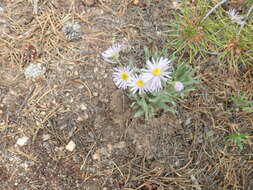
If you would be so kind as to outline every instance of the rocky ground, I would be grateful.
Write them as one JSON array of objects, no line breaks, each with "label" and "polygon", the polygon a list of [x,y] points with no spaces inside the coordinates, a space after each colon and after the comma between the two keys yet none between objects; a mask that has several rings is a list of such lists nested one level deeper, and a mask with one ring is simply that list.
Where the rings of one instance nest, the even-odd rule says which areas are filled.
[{"label": "rocky ground", "polygon": [[[127,64],[130,59],[141,65],[145,60],[143,48],[147,47],[153,52],[166,46],[166,39],[161,33],[166,29],[165,22],[172,18],[171,13],[181,6],[175,1],[166,0],[142,1],[83,0],[65,1],[61,0],[39,1],[36,10],[35,1],[16,1],[2,0],[0,4],[3,10],[0,14],[0,135],[0,190],[57,190],[82,189],[93,190],[140,189],[145,190],[200,189],[253,189],[253,159],[252,142],[247,143],[241,152],[235,147],[229,148],[224,145],[224,140],[228,135],[238,130],[252,135],[252,113],[246,114],[235,109],[228,100],[231,93],[238,89],[253,92],[253,70],[249,69],[236,74],[230,74],[224,67],[220,67],[214,56],[195,67],[200,82],[198,90],[190,94],[187,98],[179,100],[178,113],[161,112],[147,121],[142,118],[135,119],[130,106],[130,101],[123,91],[117,89],[112,80],[113,65],[104,61],[101,57],[102,52],[116,42],[127,44],[127,48],[121,54]],[[68,41],[62,31],[62,27],[67,23],[77,23],[81,25],[82,33],[80,40]],[[24,70],[31,63],[40,63],[47,71],[41,76],[33,80],[25,77]]]}]

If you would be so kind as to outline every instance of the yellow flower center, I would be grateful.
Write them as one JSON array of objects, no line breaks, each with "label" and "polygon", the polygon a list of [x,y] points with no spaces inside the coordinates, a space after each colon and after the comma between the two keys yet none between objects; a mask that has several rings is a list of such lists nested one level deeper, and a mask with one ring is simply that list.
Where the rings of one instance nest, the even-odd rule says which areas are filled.
[{"label": "yellow flower center", "polygon": [[138,87],[143,87],[144,85],[144,81],[142,80],[138,80],[137,79],[136,84]]},{"label": "yellow flower center", "polygon": [[129,76],[127,72],[122,72],[120,76],[121,79],[124,80],[128,80]]},{"label": "yellow flower center", "polygon": [[156,76],[159,76],[161,73],[161,69],[159,68],[155,68],[152,70],[152,74]]}]

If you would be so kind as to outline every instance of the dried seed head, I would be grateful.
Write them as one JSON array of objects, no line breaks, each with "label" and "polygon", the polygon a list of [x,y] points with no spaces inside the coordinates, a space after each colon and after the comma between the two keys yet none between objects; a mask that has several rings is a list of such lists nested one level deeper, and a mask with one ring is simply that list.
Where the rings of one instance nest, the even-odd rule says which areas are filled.
[{"label": "dried seed head", "polygon": [[24,48],[23,53],[24,60],[25,62],[29,62],[32,61],[38,57],[36,47],[30,44],[28,46],[27,44]]},{"label": "dried seed head", "polygon": [[24,72],[25,76],[27,79],[30,78],[37,78],[37,77],[42,75],[46,72],[46,68],[39,63],[32,63],[30,64],[26,67]]},{"label": "dried seed head", "polygon": [[81,28],[82,27],[78,24],[65,24],[62,29],[62,31],[65,35],[67,39],[71,41],[80,40],[81,38],[82,33]]}]

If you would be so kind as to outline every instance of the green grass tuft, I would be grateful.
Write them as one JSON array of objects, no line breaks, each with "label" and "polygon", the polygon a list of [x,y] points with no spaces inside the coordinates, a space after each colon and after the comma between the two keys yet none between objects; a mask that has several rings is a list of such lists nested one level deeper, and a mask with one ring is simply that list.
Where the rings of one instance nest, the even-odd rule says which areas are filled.
[{"label": "green grass tuft", "polygon": [[[253,18],[250,14],[246,20],[246,24],[243,26],[233,22],[229,17],[226,10],[219,6],[211,15],[204,20],[205,15],[213,6],[210,1],[198,1],[195,7],[185,4],[183,4],[182,12],[174,12],[174,18],[167,23],[168,29],[165,33],[167,40],[167,47],[173,50],[175,55],[180,58],[186,59],[188,61],[192,64],[201,58],[205,58],[211,55],[215,55],[221,63],[236,71],[243,66],[253,65],[253,25],[252,27]],[[245,16],[249,8],[245,8],[244,13],[239,13],[240,15]]]}]

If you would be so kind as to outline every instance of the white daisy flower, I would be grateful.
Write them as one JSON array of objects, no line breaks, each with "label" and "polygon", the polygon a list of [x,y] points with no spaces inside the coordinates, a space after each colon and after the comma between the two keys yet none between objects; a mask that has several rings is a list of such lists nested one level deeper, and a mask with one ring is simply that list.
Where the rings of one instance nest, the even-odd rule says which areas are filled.
[{"label": "white daisy flower", "polygon": [[166,80],[171,78],[170,74],[172,73],[168,71],[168,70],[172,68],[171,61],[166,58],[162,57],[158,58],[160,59],[155,60],[153,57],[151,61],[149,59],[147,62],[147,69],[143,69],[144,74],[143,75],[145,81],[149,81],[150,83],[150,87],[153,92],[157,92],[163,88],[162,83],[162,81],[166,81]]},{"label": "white daisy flower", "polygon": [[130,78],[133,72],[129,67],[119,67],[117,68],[116,68],[114,73],[112,74],[114,83],[115,83],[118,88],[125,89],[127,88],[129,84]]},{"label": "white daisy flower", "polygon": [[245,22],[244,20],[243,22],[244,16],[239,16],[236,10],[234,9],[230,9],[228,12],[228,14],[231,20],[236,23],[240,25],[246,24],[245,23]]},{"label": "white daisy flower", "polygon": [[176,83],[175,81],[174,88],[177,92],[182,92],[180,91],[184,90],[184,84],[182,82],[178,81]]},{"label": "white daisy flower", "polygon": [[138,90],[139,94],[145,93],[150,91],[150,88],[149,83],[144,80],[143,75],[132,75],[130,79],[129,85],[130,89],[130,90],[133,94],[137,93]]},{"label": "white daisy flower", "polygon": [[101,54],[104,58],[106,61],[111,62],[116,62],[110,59],[117,59],[119,57],[119,53],[122,49],[122,45],[118,43],[116,44],[115,44]]}]

